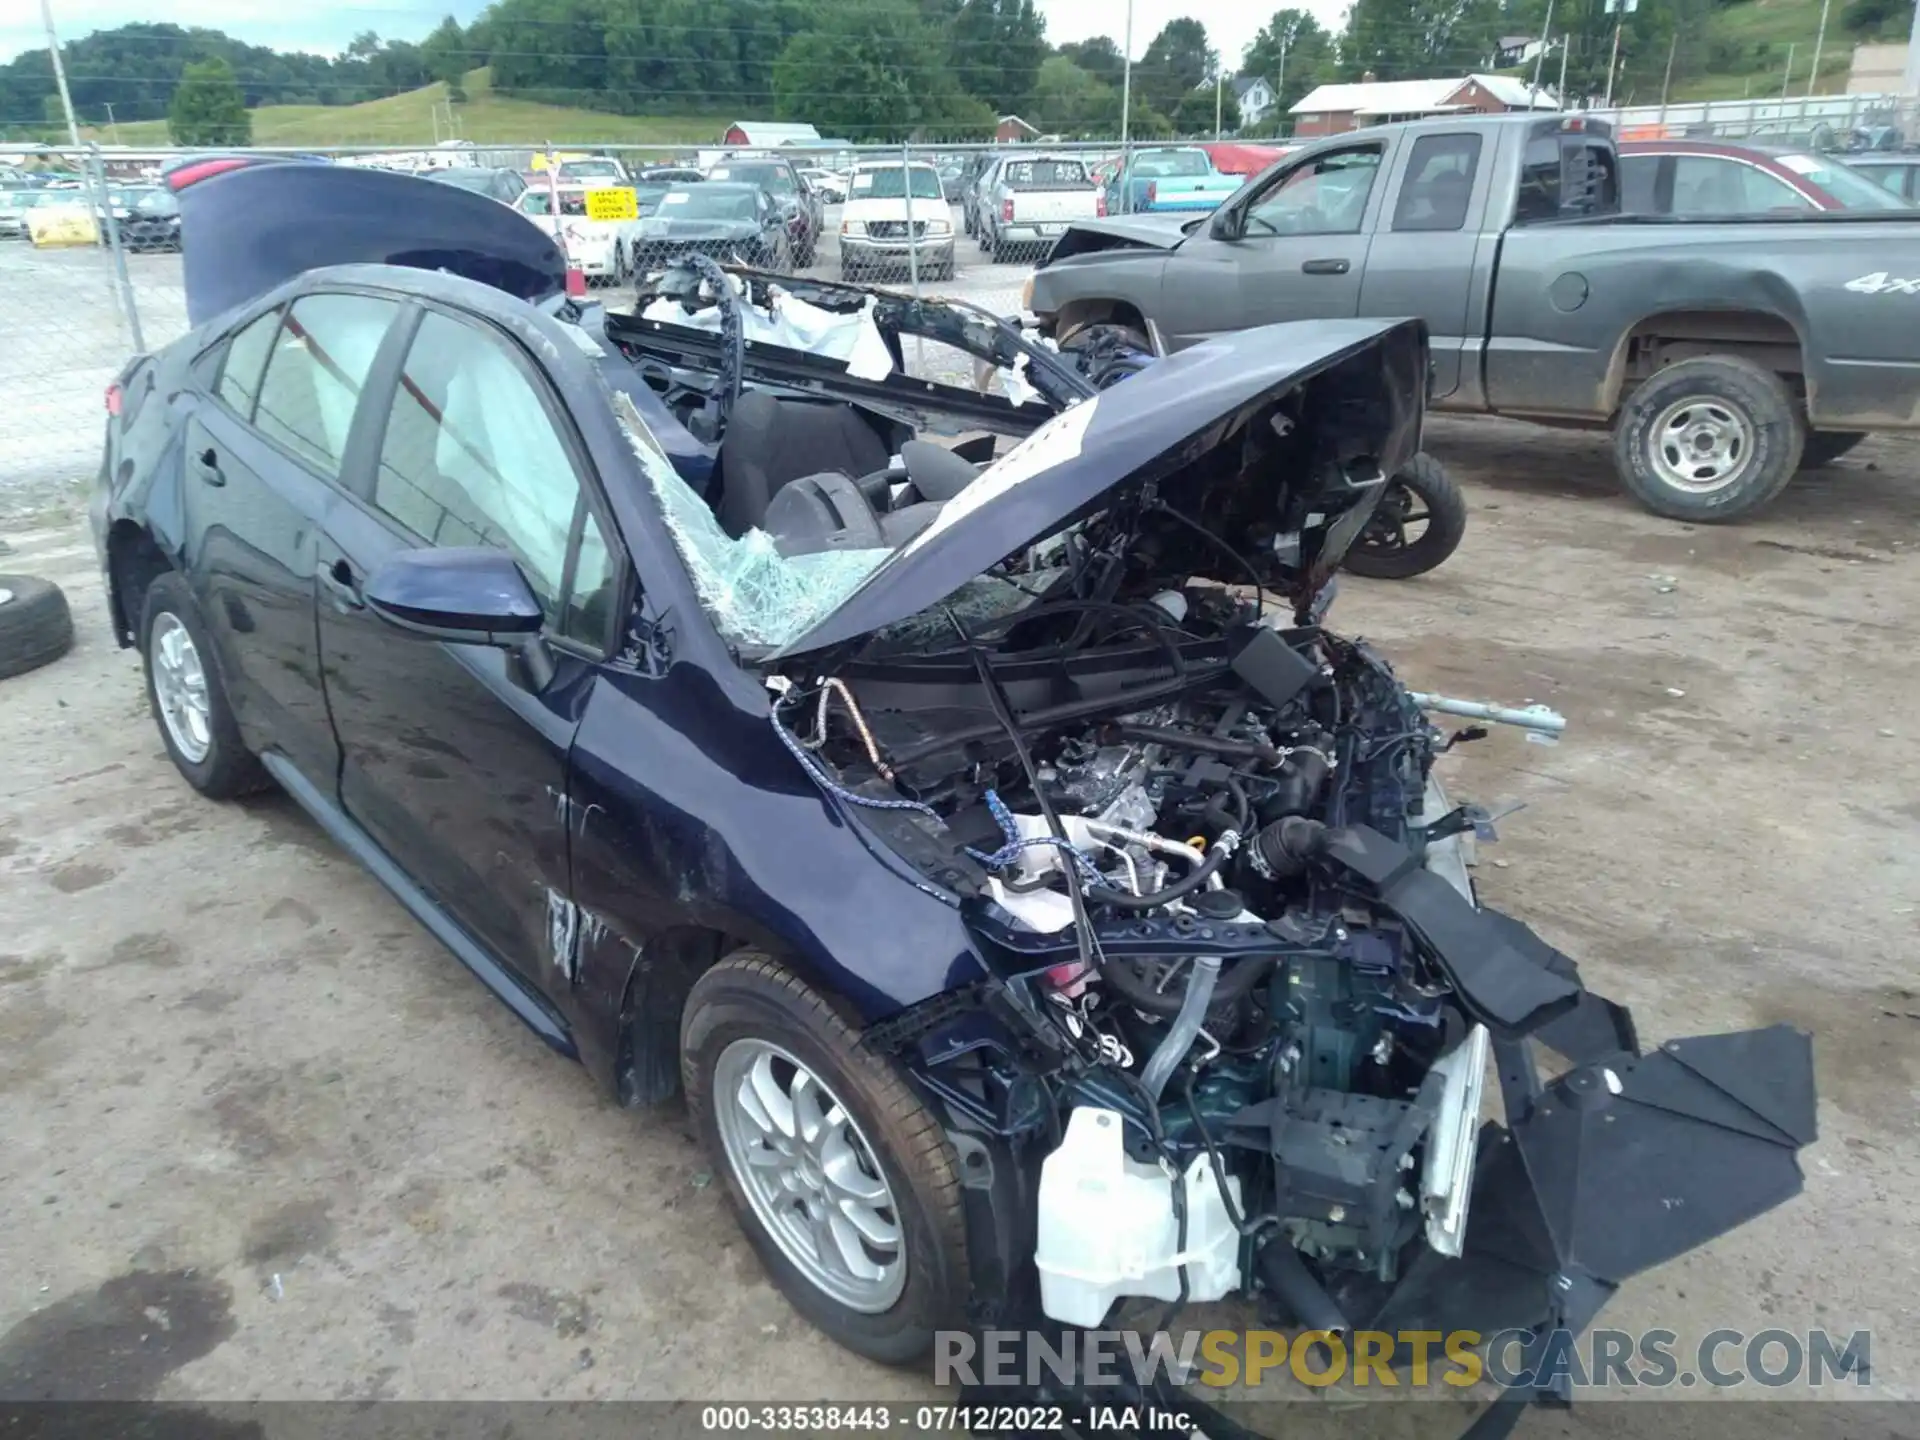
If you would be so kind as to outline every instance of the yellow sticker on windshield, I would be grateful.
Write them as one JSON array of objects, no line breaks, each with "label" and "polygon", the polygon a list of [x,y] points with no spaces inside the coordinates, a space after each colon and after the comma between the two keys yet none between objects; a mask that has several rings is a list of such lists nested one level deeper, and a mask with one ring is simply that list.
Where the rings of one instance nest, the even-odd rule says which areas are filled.
[{"label": "yellow sticker on windshield", "polygon": [[605,187],[586,191],[584,196],[587,218],[597,221],[612,221],[635,220],[638,216],[636,192],[632,188]]}]

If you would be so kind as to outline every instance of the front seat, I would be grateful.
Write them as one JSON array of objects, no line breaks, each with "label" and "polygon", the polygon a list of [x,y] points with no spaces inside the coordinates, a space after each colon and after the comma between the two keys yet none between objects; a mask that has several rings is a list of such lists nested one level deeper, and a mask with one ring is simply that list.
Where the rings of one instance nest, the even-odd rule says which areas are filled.
[{"label": "front seat", "polygon": [[718,452],[720,487],[717,515],[724,530],[735,538],[761,525],[774,495],[785,485],[804,476],[835,472],[857,478],[886,470],[891,459],[887,444],[854,407],[843,402],[818,402],[780,398],[764,391],[747,390],[734,402]]}]

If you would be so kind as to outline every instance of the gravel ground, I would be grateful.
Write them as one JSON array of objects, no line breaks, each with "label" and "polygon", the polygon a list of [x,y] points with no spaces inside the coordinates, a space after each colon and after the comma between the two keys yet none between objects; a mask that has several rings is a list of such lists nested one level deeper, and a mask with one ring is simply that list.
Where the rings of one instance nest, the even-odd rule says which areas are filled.
[{"label": "gravel ground", "polygon": [[[529,1035],[284,798],[218,805],[192,795],[168,765],[142,700],[137,661],[108,638],[95,563],[76,510],[55,497],[0,524],[0,569],[43,573],[68,587],[80,634],[71,656],[0,686],[0,915],[0,1395],[49,1383],[65,1394],[172,1397],[882,1398],[926,1395],[923,1380],[858,1362],[820,1339],[777,1298],[738,1234],[679,1113],[623,1113]],[[1802,1199],[1632,1285],[1606,1314],[1622,1327],[1873,1330],[1876,1393],[1914,1398],[1915,1191],[1920,1188],[1920,1000],[1912,956],[1920,918],[1920,663],[1912,618],[1920,607],[1920,445],[1882,441],[1793,486],[1761,521],[1698,530],[1646,516],[1613,490],[1601,440],[1504,424],[1439,421],[1431,445],[1463,482],[1474,514],[1463,550],[1439,572],[1412,583],[1347,582],[1335,621],[1378,642],[1417,687],[1557,706],[1572,724],[1557,748],[1500,733],[1445,760],[1451,789],[1511,814],[1479,873],[1488,894],[1579,959],[1592,986],[1634,1006],[1646,1040],[1785,1021],[1814,1033],[1823,1101]]]}]

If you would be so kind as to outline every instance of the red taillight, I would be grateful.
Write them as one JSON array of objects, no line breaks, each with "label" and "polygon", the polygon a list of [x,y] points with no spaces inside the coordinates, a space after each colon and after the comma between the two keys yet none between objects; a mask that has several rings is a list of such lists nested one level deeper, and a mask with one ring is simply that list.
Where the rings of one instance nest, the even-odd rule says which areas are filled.
[{"label": "red taillight", "polygon": [[586,278],[583,271],[575,267],[570,267],[566,270],[565,281],[565,293],[570,297],[584,297],[587,293]]},{"label": "red taillight", "polygon": [[1014,201],[1009,197],[1003,201],[1001,215],[1002,223],[1013,223],[1015,216]]},{"label": "red taillight", "polygon": [[204,179],[254,163],[246,157],[223,157],[203,161],[183,166],[165,175],[166,183],[171,190],[177,193]]},{"label": "red taillight", "polygon": [[1096,217],[1103,218],[1108,217],[1108,205],[1105,191],[1096,193]]},{"label": "red taillight", "polygon": [[1157,182],[1149,179],[1146,190],[1146,203],[1150,209],[1157,202]]},{"label": "red taillight", "polygon": [[105,393],[105,405],[107,413],[113,417],[118,417],[122,411],[124,393],[120,384],[116,382],[108,386]]}]

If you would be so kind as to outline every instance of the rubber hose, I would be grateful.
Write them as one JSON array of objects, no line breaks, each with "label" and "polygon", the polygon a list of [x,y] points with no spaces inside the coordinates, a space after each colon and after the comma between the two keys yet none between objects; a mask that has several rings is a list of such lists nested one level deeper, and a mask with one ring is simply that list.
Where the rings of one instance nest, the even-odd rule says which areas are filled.
[{"label": "rubber hose", "polygon": [[1210,850],[1205,860],[1180,880],[1161,890],[1138,895],[1102,887],[1094,890],[1090,897],[1095,902],[1128,910],[1147,910],[1168,904],[1200,888],[1221,868],[1227,858],[1227,851],[1217,846]]},{"label": "rubber hose", "polygon": [[1151,1057],[1142,1075],[1142,1087],[1157,1104],[1169,1078],[1187,1054],[1204,1021],[1220,973],[1221,963],[1219,956],[1204,955],[1195,957],[1180,1007],[1170,1027]]},{"label": "rubber hose", "polygon": [[1278,767],[1285,757],[1271,745],[1214,736],[1200,735],[1174,728],[1140,725],[1114,725],[1105,728],[1104,733],[1114,738],[1150,743],[1236,760],[1255,761],[1270,767]]}]

